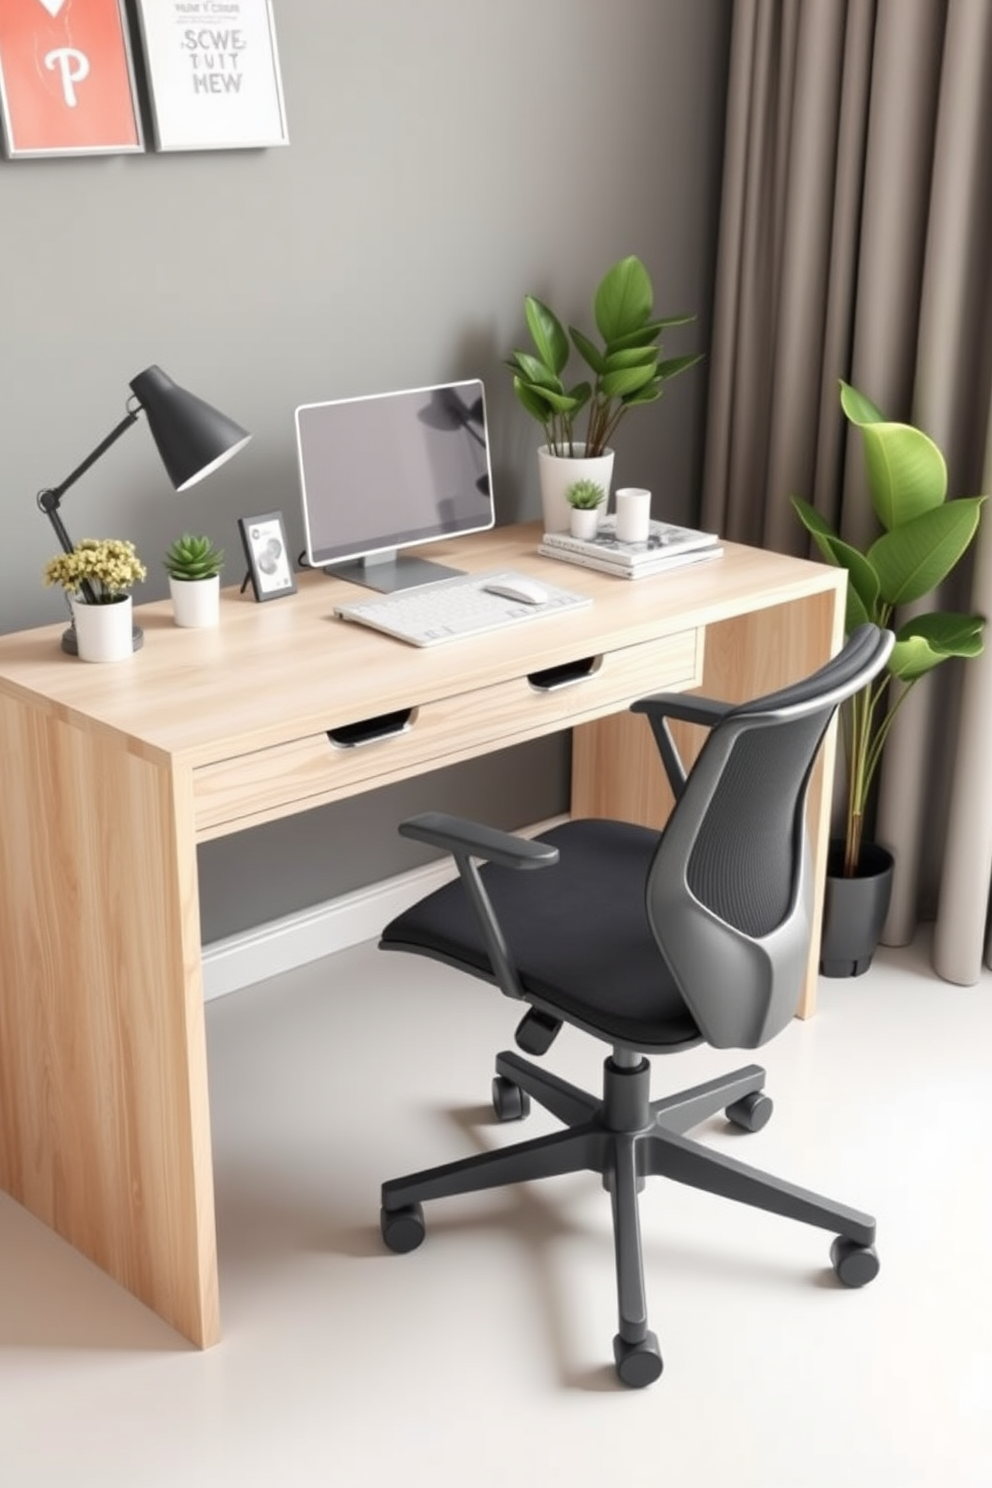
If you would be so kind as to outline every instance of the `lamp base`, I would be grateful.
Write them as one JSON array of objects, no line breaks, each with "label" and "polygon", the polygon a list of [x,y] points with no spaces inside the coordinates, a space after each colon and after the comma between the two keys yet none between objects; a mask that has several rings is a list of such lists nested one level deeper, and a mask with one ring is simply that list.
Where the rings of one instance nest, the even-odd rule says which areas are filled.
[{"label": "lamp base", "polygon": [[[67,654],[74,656],[78,655],[77,635],[74,627],[72,625],[64,631],[61,641],[61,649]],[[144,636],[142,629],[136,625],[132,627],[132,651],[138,651],[143,646]]]}]

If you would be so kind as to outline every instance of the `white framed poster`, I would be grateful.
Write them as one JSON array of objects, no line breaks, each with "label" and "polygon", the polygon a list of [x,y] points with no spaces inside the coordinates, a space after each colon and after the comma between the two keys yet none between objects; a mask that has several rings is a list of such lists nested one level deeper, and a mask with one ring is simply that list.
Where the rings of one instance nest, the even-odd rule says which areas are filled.
[{"label": "white framed poster", "polygon": [[165,151],[260,147],[287,144],[288,139],[271,0],[136,0],[151,108],[156,149]]}]

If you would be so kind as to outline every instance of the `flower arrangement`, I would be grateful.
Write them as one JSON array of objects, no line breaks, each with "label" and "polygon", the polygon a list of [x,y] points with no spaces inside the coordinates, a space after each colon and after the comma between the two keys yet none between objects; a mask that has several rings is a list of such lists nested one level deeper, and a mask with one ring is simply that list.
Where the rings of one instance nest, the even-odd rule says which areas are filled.
[{"label": "flower arrangement", "polygon": [[46,586],[58,584],[69,594],[86,596],[88,603],[109,604],[124,599],[133,585],[145,579],[146,570],[131,542],[117,539],[82,539],[71,552],[57,555],[45,566],[44,579]]}]

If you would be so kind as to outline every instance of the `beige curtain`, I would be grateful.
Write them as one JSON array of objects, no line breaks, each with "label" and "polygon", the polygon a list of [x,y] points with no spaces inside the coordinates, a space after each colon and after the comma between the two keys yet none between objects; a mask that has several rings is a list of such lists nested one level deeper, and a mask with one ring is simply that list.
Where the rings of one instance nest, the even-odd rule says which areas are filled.
[{"label": "beige curtain", "polygon": [[[918,423],[938,442],[947,458],[952,497],[992,490],[992,6],[978,0],[735,0],[718,268],[710,367],[710,398],[701,522],[733,539],[804,555],[808,543],[788,500],[793,492],[807,497],[853,541],[862,544],[873,531],[857,443],[846,448],[837,388],[842,376],[869,395],[889,416]],[[966,663],[950,662],[916,688],[886,750],[876,834],[896,855],[896,882],[884,939],[893,945],[909,941],[920,918],[936,918],[932,957],[939,975],[962,984],[977,981],[985,948],[992,856],[992,626],[986,656]],[[992,510],[985,518],[970,570],[942,602],[992,615]]]}]

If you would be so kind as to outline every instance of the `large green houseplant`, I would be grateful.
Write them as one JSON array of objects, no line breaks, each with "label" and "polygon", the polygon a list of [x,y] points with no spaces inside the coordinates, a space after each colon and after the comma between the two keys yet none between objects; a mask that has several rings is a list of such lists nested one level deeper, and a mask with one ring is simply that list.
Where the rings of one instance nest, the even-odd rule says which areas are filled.
[{"label": "large green houseplant", "polygon": [[[524,297],[525,318],[534,349],[513,351],[507,363],[513,372],[513,387],[522,406],[543,428],[547,445],[553,455],[570,458],[580,442],[585,458],[597,458],[606,451],[620,422],[632,407],[657,401],[666,382],[701,359],[699,353],[662,359],[661,331],[696,319],[687,313],[653,320],[653,286],[648,271],[637,256],[624,257],[609,268],[594,291],[593,314],[602,345],[574,326],[566,330],[554,312],[534,295]],[[564,376],[574,347],[592,375],[567,387]],[[580,433],[578,420],[584,412],[584,433]]]},{"label": "large green houseplant", "polygon": [[[871,503],[881,531],[863,552],[842,539],[807,501],[793,495],[794,508],[827,561],[848,571],[845,626],[848,632],[867,620],[890,629],[898,606],[914,604],[932,594],[957,565],[977,533],[984,496],[947,500],[947,469],[940,449],[924,432],[908,424],[888,421],[870,399],[842,381],[839,400],[846,419],[861,434]],[[909,693],[922,678],[950,657],[974,657],[983,650],[983,616],[934,610],[915,614],[896,629],[896,641],[885,671],[844,706],[843,731],[847,772],[843,876],[858,877],[866,847],[866,812],[887,739]],[[892,697],[892,681],[902,684]]]}]

